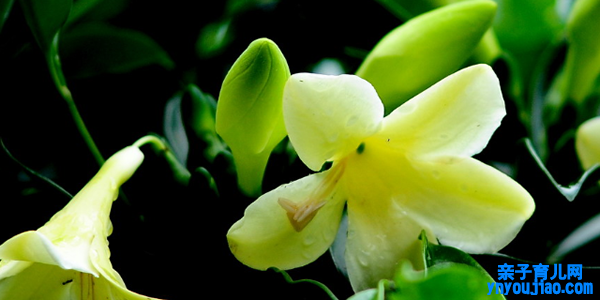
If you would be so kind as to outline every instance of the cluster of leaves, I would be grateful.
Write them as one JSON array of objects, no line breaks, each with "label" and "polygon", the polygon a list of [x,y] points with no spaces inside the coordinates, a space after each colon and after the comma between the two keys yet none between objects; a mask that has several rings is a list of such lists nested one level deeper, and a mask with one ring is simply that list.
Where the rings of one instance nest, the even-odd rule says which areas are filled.
[{"label": "cluster of leaves", "polygon": [[[574,132],[582,122],[599,114],[597,77],[600,70],[600,44],[595,37],[600,9],[593,1],[534,1],[499,0],[494,20],[477,38],[461,40],[456,34],[441,33],[428,21],[410,21],[418,15],[456,1],[446,0],[409,1],[387,0],[354,2],[328,1],[229,0],[218,4],[158,3],[134,0],[0,0],[0,69],[3,74],[0,135],[7,150],[0,160],[3,177],[2,211],[13,216],[0,219],[0,241],[20,232],[39,227],[91,177],[105,157],[149,132],[157,134],[172,146],[148,156],[137,175],[125,186],[121,199],[115,203],[112,218],[116,231],[110,238],[113,263],[133,291],[156,297],[179,299],[217,292],[226,298],[254,295],[270,298],[334,297],[360,299],[433,299],[432,291],[460,299],[485,294],[499,263],[518,261],[514,257],[539,262],[575,262],[590,266],[600,264],[594,252],[600,230],[594,219],[577,231],[580,224],[598,214],[597,168],[582,171],[574,150]],[[425,272],[416,272],[405,263],[392,281],[382,281],[379,287],[353,296],[345,277],[335,269],[336,251],[305,268],[289,272],[292,277],[311,278],[323,284],[287,284],[293,280],[276,272],[257,272],[242,265],[230,254],[224,234],[253,199],[239,190],[230,149],[215,132],[216,100],[226,72],[251,41],[264,36],[274,40],[285,55],[292,73],[303,71],[355,73],[376,82],[385,80],[360,67],[370,49],[387,33],[403,23],[421,28],[420,37],[405,35],[403,39],[413,38],[404,48],[429,59],[427,67],[410,58],[403,62],[403,89],[400,103],[460,67],[478,62],[490,63],[501,79],[509,114],[485,151],[478,158],[510,174],[536,198],[537,211],[515,240],[503,252],[511,256],[471,256],[453,248],[430,244],[422,237]],[[263,192],[308,173],[285,138],[272,151],[263,182]],[[428,30],[438,37],[437,47],[427,47]],[[591,270],[583,275],[589,282],[600,275]],[[450,29],[451,33],[467,31],[468,26]],[[472,53],[457,46],[475,48]],[[50,180],[61,188],[46,184]]]}]

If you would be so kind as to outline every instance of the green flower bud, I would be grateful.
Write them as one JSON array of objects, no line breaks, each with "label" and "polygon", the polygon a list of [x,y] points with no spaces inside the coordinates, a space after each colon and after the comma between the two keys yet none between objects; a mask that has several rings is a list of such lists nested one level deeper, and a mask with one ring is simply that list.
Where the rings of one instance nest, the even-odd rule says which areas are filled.
[{"label": "green flower bud", "polygon": [[268,159],[273,149],[287,135],[283,120],[282,105],[283,88],[290,74],[289,68],[283,55],[275,43],[268,39],[262,38],[252,42],[249,46],[236,61],[226,76],[222,85],[217,103],[216,120],[216,131],[230,148],[236,165],[238,184],[242,191],[248,195],[254,196],[261,193],[262,180]]},{"label": "green flower bud", "polygon": [[459,69],[472,54],[482,37],[491,25],[496,9],[496,4],[492,1],[476,0],[448,5],[418,16],[412,19],[388,33],[375,47],[367,57],[355,74],[372,83],[382,100],[388,112],[441,79]]},{"label": "green flower bud", "polygon": [[600,39],[598,39],[598,29],[600,25],[600,1],[594,0],[578,0],[575,3],[568,20],[566,30],[568,44],[567,59],[565,65],[565,75],[567,79],[566,95],[579,103],[580,103],[593,92],[595,80],[600,73]]}]

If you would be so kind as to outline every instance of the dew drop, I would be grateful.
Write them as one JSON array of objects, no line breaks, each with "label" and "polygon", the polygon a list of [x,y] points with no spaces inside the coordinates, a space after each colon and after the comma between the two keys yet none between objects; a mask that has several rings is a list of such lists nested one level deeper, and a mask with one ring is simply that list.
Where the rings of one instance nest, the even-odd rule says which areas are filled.
[{"label": "dew drop", "polygon": [[347,120],[346,125],[348,127],[350,127],[354,125],[358,122],[359,117],[355,115],[353,116],[352,116]]},{"label": "dew drop", "polygon": [[306,235],[303,241],[303,243],[305,246],[309,246],[313,245],[316,241],[315,237],[311,235]]}]

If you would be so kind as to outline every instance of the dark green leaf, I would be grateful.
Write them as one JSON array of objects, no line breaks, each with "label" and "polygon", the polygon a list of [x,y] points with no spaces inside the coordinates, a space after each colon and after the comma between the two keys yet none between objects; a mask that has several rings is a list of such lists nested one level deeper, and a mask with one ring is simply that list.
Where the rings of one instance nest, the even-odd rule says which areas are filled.
[{"label": "dark green leaf", "polygon": [[201,32],[196,43],[196,50],[199,57],[204,58],[212,57],[222,52],[233,40],[234,36],[231,30],[232,20],[227,18],[220,21],[206,25]]},{"label": "dark green leaf", "polygon": [[91,23],[79,26],[70,31],[63,34],[61,41],[61,55],[65,62],[65,73],[75,77],[87,77],[107,73],[125,73],[141,67],[155,64],[170,69],[174,67],[174,63],[165,50],[146,34],[134,30],[119,28],[100,23]]},{"label": "dark green leaf", "polygon": [[69,15],[72,5],[72,0],[20,0],[25,17],[30,28],[40,48],[47,54],[52,45],[53,41],[67,19]]},{"label": "dark green leaf", "polygon": [[130,0],[79,0],[74,2],[72,10],[67,22],[69,24],[75,23],[81,20],[89,21],[93,20],[97,21],[106,20],[122,12],[129,4]]},{"label": "dark green leaf", "polygon": [[229,152],[226,145],[217,134],[215,128],[216,101],[211,95],[204,93],[195,85],[189,85],[186,89],[184,97],[189,97],[191,114],[190,119],[190,126],[196,135],[206,146],[204,152],[204,156],[210,163],[221,153]]},{"label": "dark green leaf", "polygon": [[3,140],[1,138],[0,140],[0,144],[2,148],[9,158],[16,163],[26,171],[27,173],[40,179],[56,189],[68,197],[71,198],[74,196],[59,185],[47,177],[39,173],[28,167],[15,158],[10,152],[5,145]]},{"label": "dark green leaf", "polygon": [[14,1],[15,0],[0,0],[0,31],[1,31],[4,24],[4,23],[8,17],[12,8]]},{"label": "dark green leaf", "polygon": [[189,150],[189,144],[181,112],[181,107],[182,97],[181,93],[178,93],[167,101],[164,113],[163,126],[164,135],[167,141],[171,146],[174,153],[177,158],[183,165],[187,165],[187,158]]},{"label": "dark green leaf", "polygon": [[541,159],[534,148],[532,143],[530,139],[525,139],[525,143],[528,151],[537,164],[540,169],[544,172],[547,177],[557,190],[569,201],[573,201],[579,193],[582,187],[587,180],[591,177],[597,179],[599,173],[600,166],[598,163],[585,171],[576,183],[568,186],[563,186],[557,182],[549,171],[545,166]]},{"label": "dark green leaf", "polygon": [[563,257],[575,250],[598,238],[600,235],[600,214],[598,214],[581,225],[556,246],[548,257],[548,261],[552,263],[556,263],[562,260]]}]

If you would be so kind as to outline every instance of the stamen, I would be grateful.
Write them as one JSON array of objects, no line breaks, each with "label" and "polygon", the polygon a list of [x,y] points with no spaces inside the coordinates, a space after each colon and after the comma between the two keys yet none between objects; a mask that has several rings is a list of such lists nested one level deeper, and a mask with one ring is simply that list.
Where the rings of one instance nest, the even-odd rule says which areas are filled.
[{"label": "stamen", "polygon": [[314,191],[309,195],[308,199],[297,203],[285,198],[279,198],[278,201],[279,205],[287,212],[287,216],[295,231],[300,232],[310,223],[317,213],[326,203],[326,201],[333,191],[343,172],[346,164],[345,160],[343,160],[336,164],[329,170],[327,175]]}]

